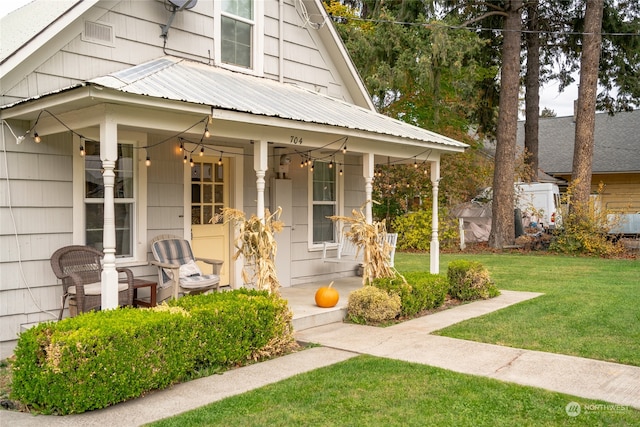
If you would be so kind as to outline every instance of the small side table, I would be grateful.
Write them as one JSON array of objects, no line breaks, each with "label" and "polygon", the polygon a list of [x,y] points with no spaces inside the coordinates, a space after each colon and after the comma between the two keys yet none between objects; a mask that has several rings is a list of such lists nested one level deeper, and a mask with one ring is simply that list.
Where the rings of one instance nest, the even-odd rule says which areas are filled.
[{"label": "small side table", "polygon": [[[134,298],[133,303],[134,307],[155,307],[157,303],[156,301],[157,291],[157,282],[141,279],[134,279],[133,283],[134,293]],[[143,288],[148,286],[150,289],[150,297],[149,301],[142,300],[137,298],[137,292],[139,288]]]}]

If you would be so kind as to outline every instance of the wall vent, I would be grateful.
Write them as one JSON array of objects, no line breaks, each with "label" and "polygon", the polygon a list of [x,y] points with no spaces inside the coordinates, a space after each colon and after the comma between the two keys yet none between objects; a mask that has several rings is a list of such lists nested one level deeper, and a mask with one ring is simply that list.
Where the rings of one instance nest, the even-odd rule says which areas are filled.
[{"label": "wall vent", "polygon": [[86,21],[84,27],[84,31],[82,35],[82,40],[88,42],[100,44],[109,46],[114,47],[114,27],[110,24]]}]

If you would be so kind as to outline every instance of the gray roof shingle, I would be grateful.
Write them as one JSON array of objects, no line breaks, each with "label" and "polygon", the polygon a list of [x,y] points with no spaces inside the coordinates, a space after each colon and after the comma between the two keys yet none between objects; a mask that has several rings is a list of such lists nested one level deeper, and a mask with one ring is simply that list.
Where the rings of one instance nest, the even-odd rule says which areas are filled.
[{"label": "gray roof shingle", "polygon": [[[640,172],[640,109],[635,111],[618,113],[613,116],[603,113],[596,114],[595,129],[595,143],[592,169],[594,173],[603,173]],[[539,122],[539,167],[548,174],[570,174],[572,170],[575,133],[575,123],[572,116],[555,118],[541,118]],[[518,122],[518,143],[522,147],[524,139],[524,122]]]}]

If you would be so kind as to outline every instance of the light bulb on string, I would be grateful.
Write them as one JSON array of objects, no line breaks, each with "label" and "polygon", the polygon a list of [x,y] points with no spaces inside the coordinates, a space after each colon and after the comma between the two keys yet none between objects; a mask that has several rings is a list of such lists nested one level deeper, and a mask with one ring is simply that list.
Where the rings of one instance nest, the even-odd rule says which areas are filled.
[{"label": "light bulb on string", "polygon": [[200,157],[204,156],[205,151],[204,146],[202,146],[200,152],[199,151],[199,156],[202,156]]},{"label": "light bulb on string", "polygon": [[223,155],[222,151],[218,160],[218,165],[221,166],[223,162],[222,157],[222,153]]},{"label": "light bulb on string", "polygon": [[207,138],[211,137],[209,136],[211,135],[209,130],[207,126],[205,128],[204,136]]},{"label": "light bulb on string", "polygon": [[414,159],[414,168],[418,169],[417,168],[418,166],[417,161],[418,160]]},{"label": "light bulb on string", "polygon": [[86,153],[83,145],[80,145],[79,148],[80,156],[83,157],[84,157]]},{"label": "light bulb on string", "polygon": [[190,166],[193,168],[195,164],[192,158],[190,158]]},{"label": "light bulb on string", "polygon": [[344,145],[343,144],[342,153],[345,154],[346,154],[347,150],[347,148],[346,141]]},{"label": "light bulb on string", "polygon": [[342,176],[343,174],[343,172],[342,167],[339,171],[339,175]]},{"label": "light bulb on string", "polygon": [[188,158],[186,154],[185,154],[183,159],[183,163],[186,164],[188,160]]},{"label": "light bulb on string", "polygon": [[332,167],[333,169],[333,160],[331,160],[328,166],[330,170]]},{"label": "light bulb on string", "polygon": [[313,162],[311,163],[310,172],[313,172],[315,166],[315,162]]},{"label": "light bulb on string", "polygon": [[151,160],[149,155],[147,154],[145,162],[145,164],[147,167],[151,165]]},{"label": "light bulb on string", "polygon": [[40,143],[41,141],[41,137],[37,134],[39,133],[35,132],[34,133],[33,139],[35,143]]}]

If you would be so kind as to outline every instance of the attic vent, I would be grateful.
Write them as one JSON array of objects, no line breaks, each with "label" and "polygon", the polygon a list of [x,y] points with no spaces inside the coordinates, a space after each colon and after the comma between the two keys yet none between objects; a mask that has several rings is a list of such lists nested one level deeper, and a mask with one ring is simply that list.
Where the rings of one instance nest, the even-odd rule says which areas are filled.
[{"label": "attic vent", "polygon": [[95,43],[110,46],[114,46],[114,31],[113,26],[109,24],[86,21],[85,24],[84,32],[82,36],[83,41]]}]

